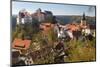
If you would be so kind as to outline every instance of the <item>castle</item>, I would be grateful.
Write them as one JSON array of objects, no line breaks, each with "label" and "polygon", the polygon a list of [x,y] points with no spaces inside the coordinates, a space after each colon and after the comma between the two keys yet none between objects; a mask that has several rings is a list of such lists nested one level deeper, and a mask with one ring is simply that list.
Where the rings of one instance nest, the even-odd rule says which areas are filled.
[{"label": "castle", "polygon": [[17,24],[21,24],[30,23],[35,20],[32,19],[38,20],[36,21],[41,22],[42,22],[46,20],[53,20],[53,15],[51,11],[46,11],[42,12],[42,10],[40,8],[36,10],[36,12],[31,14],[24,9],[20,10],[17,16],[17,17],[16,21],[17,19]]}]

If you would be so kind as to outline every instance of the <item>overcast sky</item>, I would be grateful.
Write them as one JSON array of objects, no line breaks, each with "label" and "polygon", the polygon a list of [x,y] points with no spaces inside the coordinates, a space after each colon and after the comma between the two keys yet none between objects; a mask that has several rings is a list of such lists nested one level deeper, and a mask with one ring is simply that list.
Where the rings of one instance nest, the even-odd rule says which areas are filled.
[{"label": "overcast sky", "polygon": [[39,8],[43,9],[41,10],[43,11],[48,10],[49,11],[53,11],[51,12],[55,15],[82,15],[83,13],[84,11],[87,16],[95,16],[95,7],[93,6],[88,6],[84,5],[86,6],[82,5],[75,5],[65,4],[67,5],[63,4],[57,4],[47,3],[43,3],[29,2],[21,2],[13,1],[12,4],[12,14],[18,14],[18,13],[21,9],[25,9],[29,12],[33,13]]}]

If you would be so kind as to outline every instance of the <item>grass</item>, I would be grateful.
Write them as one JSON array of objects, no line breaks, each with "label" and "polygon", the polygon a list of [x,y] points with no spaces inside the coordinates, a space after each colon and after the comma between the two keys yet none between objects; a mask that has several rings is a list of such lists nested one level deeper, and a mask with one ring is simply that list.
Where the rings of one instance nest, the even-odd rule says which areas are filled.
[{"label": "grass", "polygon": [[[95,61],[96,59],[96,54],[95,56],[96,52],[96,50],[95,52],[96,48],[95,39],[91,41],[87,40],[83,41],[79,40],[76,40],[64,41],[64,48],[66,49],[65,52],[67,55],[68,53],[68,56],[64,58],[64,62],[73,62],[88,61]],[[51,30],[50,29],[46,35],[44,34],[40,31],[37,33],[33,34],[32,39],[32,40],[29,50],[33,52],[37,50],[39,50],[47,46],[50,46],[51,45],[50,49],[51,47],[54,48],[55,44],[53,43],[57,42],[57,37],[55,33],[54,33],[52,29]],[[55,52],[49,52],[50,50],[49,51],[47,47],[47,49],[41,53],[41,57],[35,60],[34,58],[33,60],[35,65],[36,64],[45,64],[54,63],[54,56]],[[25,33],[19,33],[15,32],[13,36],[15,39],[15,36],[19,37],[23,36],[21,35]],[[47,53],[47,54],[44,53],[48,52]]]},{"label": "grass", "polygon": [[69,54],[67,58],[64,59],[66,63],[67,62],[73,62],[86,61],[95,61],[96,60],[95,56],[96,57],[95,53],[96,55],[95,51],[96,53],[95,48],[96,50],[95,46],[94,48],[95,42],[86,40],[88,41],[84,42],[83,42],[79,40],[74,40],[69,42],[68,42],[64,45],[68,45],[65,47],[69,47],[70,49],[65,51]]},{"label": "grass", "polygon": [[[67,52],[68,56],[64,58],[64,61],[67,62],[73,62],[88,61],[95,61],[96,60],[95,55],[95,48],[96,50],[95,45],[95,38],[93,41],[85,40],[87,41],[76,40],[72,40],[68,42],[65,41],[64,44],[65,49],[68,48],[70,49],[66,50],[65,51],[66,54]],[[38,40],[38,41],[41,46],[46,45],[51,45],[49,44],[55,45],[53,43],[57,40],[54,35],[54,37],[52,36],[53,34],[53,32],[47,32],[50,33],[46,36],[47,40],[46,41],[48,42],[43,41],[43,38],[42,33],[38,33],[37,36],[35,35]],[[37,59],[36,64],[41,64],[50,63],[54,63],[54,59],[53,61],[54,57],[53,54],[55,53],[50,53],[48,54],[44,57],[40,58],[42,59]]]}]

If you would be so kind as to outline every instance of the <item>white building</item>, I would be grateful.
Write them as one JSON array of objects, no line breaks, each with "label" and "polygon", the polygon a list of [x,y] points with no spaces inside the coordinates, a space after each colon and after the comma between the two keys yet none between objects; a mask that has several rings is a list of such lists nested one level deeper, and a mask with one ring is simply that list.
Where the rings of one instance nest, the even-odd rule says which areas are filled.
[{"label": "white building", "polygon": [[19,10],[19,13],[16,19],[17,20],[17,24],[24,24],[30,22],[31,23],[32,22],[32,18],[30,14],[25,10],[21,10],[20,12]]}]

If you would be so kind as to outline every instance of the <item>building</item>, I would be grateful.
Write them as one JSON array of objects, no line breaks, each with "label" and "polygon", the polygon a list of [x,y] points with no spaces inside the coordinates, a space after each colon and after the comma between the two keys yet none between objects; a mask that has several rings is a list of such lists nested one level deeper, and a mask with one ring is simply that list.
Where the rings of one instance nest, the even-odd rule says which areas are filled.
[{"label": "building", "polygon": [[32,18],[33,18],[39,21],[40,22],[44,21],[45,19],[45,13],[41,11],[43,10],[39,9],[41,8],[37,9],[35,13],[32,14]]},{"label": "building", "polygon": [[83,26],[86,26],[87,25],[85,13],[84,12],[81,20],[81,24],[79,25]]},{"label": "building", "polygon": [[29,22],[30,24],[32,22],[32,18],[30,13],[29,13],[24,9],[22,10],[20,10],[17,16],[16,21],[17,19],[17,24],[24,24]]},{"label": "building", "polygon": [[50,29],[54,27],[55,26],[51,23],[41,23],[40,25],[40,29],[45,31],[49,31]]},{"label": "building", "polygon": [[33,21],[34,21],[34,19],[40,22],[42,22],[48,20],[52,21],[53,19],[53,15],[51,11],[47,11],[41,12],[43,11],[39,8],[40,9],[37,9],[35,13],[31,14],[24,9],[20,10],[17,16],[16,21],[17,19],[17,24],[21,24],[30,23]]},{"label": "building", "polygon": [[83,13],[83,16],[81,20],[80,27],[82,31],[82,34],[83,32],[86,36],[87,35],[95,33],[96,25],[92,24],[89,24],[87,23],[85,13]]},{"label": "building", "polygon": [[27,50],[29,47],[31,43],[31,40],[24,40],[16,38],[15,39],[12,44],[12,48],[14,49],[23,50]]},{"label": "building", "polygon": [[40,22],[42,22],[49,19],[50,17],[52,21],[53,17],[53,15],[51,11],[46,11],[42,12],[42,11],[39,7],[39,10],[38,8],[34,14],[32,14],[32,17],[39,21]]},{"label": "building", "polygon": [[40,8],[36,11],[37,15],[37,18],[39,22],[46,20],[45,19],[45,12],[44,14]]},{"label": "building", "polygon": [[44,13],[46,14],[46,18],[45,19],[52,22],[53,20],[53,15],[51,11],[45,11]]}]

